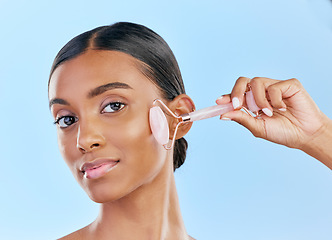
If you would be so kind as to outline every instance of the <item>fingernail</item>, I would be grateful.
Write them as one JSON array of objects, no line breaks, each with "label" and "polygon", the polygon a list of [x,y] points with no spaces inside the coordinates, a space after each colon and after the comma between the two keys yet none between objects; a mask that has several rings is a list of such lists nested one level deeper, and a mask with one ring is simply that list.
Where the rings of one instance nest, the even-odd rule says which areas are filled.
[{"label": "fingernail", "polygon": [[285,108],[280,108],[279,111],[286,112],[288,110]]},{"label": "fingernail", "polygon": [[224,96],[220,96],[220,97],[215,100],[221,100],[223,97]]},{"label": "fingernail", "polygon": [[229,121],[231,121],[231,119],[226,117],[221,117],[220,120]]},{"label": "fingernail", "polygon": [[273,113],[272,112],[269,108],[263,108],[262,110],[264,113],[265,114],[270,117],[272,117]]},{"label": "fingernail", "polygon": [[240,102],[238,98],[236,97],[235,96],[232,100],[232,104],[234,109],[238,109],[240,106]]}]

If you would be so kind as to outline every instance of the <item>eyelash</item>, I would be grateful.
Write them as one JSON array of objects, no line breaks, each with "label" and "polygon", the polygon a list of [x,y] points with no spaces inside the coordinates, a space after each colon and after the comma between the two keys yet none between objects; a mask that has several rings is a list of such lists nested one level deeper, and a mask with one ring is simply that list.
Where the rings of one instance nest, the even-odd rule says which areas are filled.
[{"label": "eyelash", "polygon": [[[57,118],[54,123],[55,124],[59,125],[61,129],[62,128],[66,128],[70,126],[79,120],[78,119],[78,118],[73,116],[67,115],[66,116],[62,116]],[[74,120],[72,121],[74,122],[69,125],[65,126],[61,126],[60,122],[61,120],[65,120],[65,118],[70,118],[70,120]]]},{"label": "eyelash", "polygon": [[[70,126],[78,121],[78,118],[74,116],[69,115],[65,115],[57,118],[56,119],[53,124],[60,125],[60,128],[66,128]],[[105,105],[102,110],[101,113],[115,113],[121,111],[126,105],[127,104],[117,101],[113,102],[111,102]],[[70,118],[71,121],[73,121],[72,123],[67,125],[68,126],[61,126],[60,123],[61,120],[65,120],[65,118]],[[111,105],[112,105],[120,109],[113,110],[112,112],[105,112],[106,107],[110,106]],[[65,122],[64,124],[66,124]]]},{"label": "eyelash", "polygon": [[[101,113],[112,113],[121,111],[126,105],[125,103],[118,101],[113,101],[115,102],[111,102],[107,104],[103,107],[103,111],[102,109]],[[115,110],[113,111],[115,112],[105,112],[105,108],[108,106],[112,105],[113,103],[113,106],[119,107],[119,109]]]}]

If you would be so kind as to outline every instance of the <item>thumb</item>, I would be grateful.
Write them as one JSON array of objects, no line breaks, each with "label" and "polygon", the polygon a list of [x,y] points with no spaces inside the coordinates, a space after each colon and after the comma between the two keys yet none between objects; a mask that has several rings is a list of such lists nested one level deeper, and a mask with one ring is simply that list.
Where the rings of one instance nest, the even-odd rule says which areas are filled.
[{"label": "thumb", "polygon": [[255,118],[244,112],[240,110],[236,110],[236,111],[229,112],[221,116],[221,119],[229,119],[238,123],[246,128],[256,137],[264,138],[266,135],[264,125],[264,120]]}]

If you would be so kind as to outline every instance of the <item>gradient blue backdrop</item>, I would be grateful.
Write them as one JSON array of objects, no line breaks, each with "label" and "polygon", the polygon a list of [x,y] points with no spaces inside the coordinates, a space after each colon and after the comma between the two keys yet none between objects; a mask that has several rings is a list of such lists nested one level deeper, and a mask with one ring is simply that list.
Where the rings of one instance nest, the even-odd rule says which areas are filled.
[{"label": "gradient blue backdrop", "polygon": [[[46,1],[0,0],[0,185],[0,238],[8,240],[17,239],[54,239],[89,224],[97,215],[99,206],[90,200],[77,184],[58,152],[55,127],[48,106],[47,89],[48,73],[55,55],[65,43],[78,34],[95,27],[121,21],[131,21],[148,26],[164,37],[174,51],[180,66],[188,93],[194,100],[198,108],[212,105],[218,96],[230,92],[235,80],[240,76],[261,76],[279,79],[298,78],[323,111],[331,118],[332,59],[332,3],[328,0],[228,0],[184,1],[179,0],[157,1]],[[247,130],[233,122],[225,122],[215,118],[195,123],[187,138],[189,142],[188,157],[185,164],[175,173],[183,216],[189,234],[198,239],[257,240],[276,239],[291,240],[332,239],[332,172],[316,160],[301,152],[254,138]]]}]

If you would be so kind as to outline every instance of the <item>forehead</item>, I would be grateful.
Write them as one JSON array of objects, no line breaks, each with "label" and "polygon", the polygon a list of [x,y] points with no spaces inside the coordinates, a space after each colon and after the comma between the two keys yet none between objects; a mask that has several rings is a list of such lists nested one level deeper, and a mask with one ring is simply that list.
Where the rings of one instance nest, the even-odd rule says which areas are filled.
[{"label": "forehead", "polygon": [[144,88],[147,92],[149,88],[157,93],[157,89],[151,81],[141,72],[140,67],[142,67],[141,62],[133,57],[124,53],[116,51],[109,51],[89,50],[83,54],[60,65],[54,72],[50,80],[49,91],[49,95],[50,99],[59,95],[69,94],[79,89],[83,91],[102,85],[113,82],[122,82],[127,84],[134,89],[140,89]]}]

